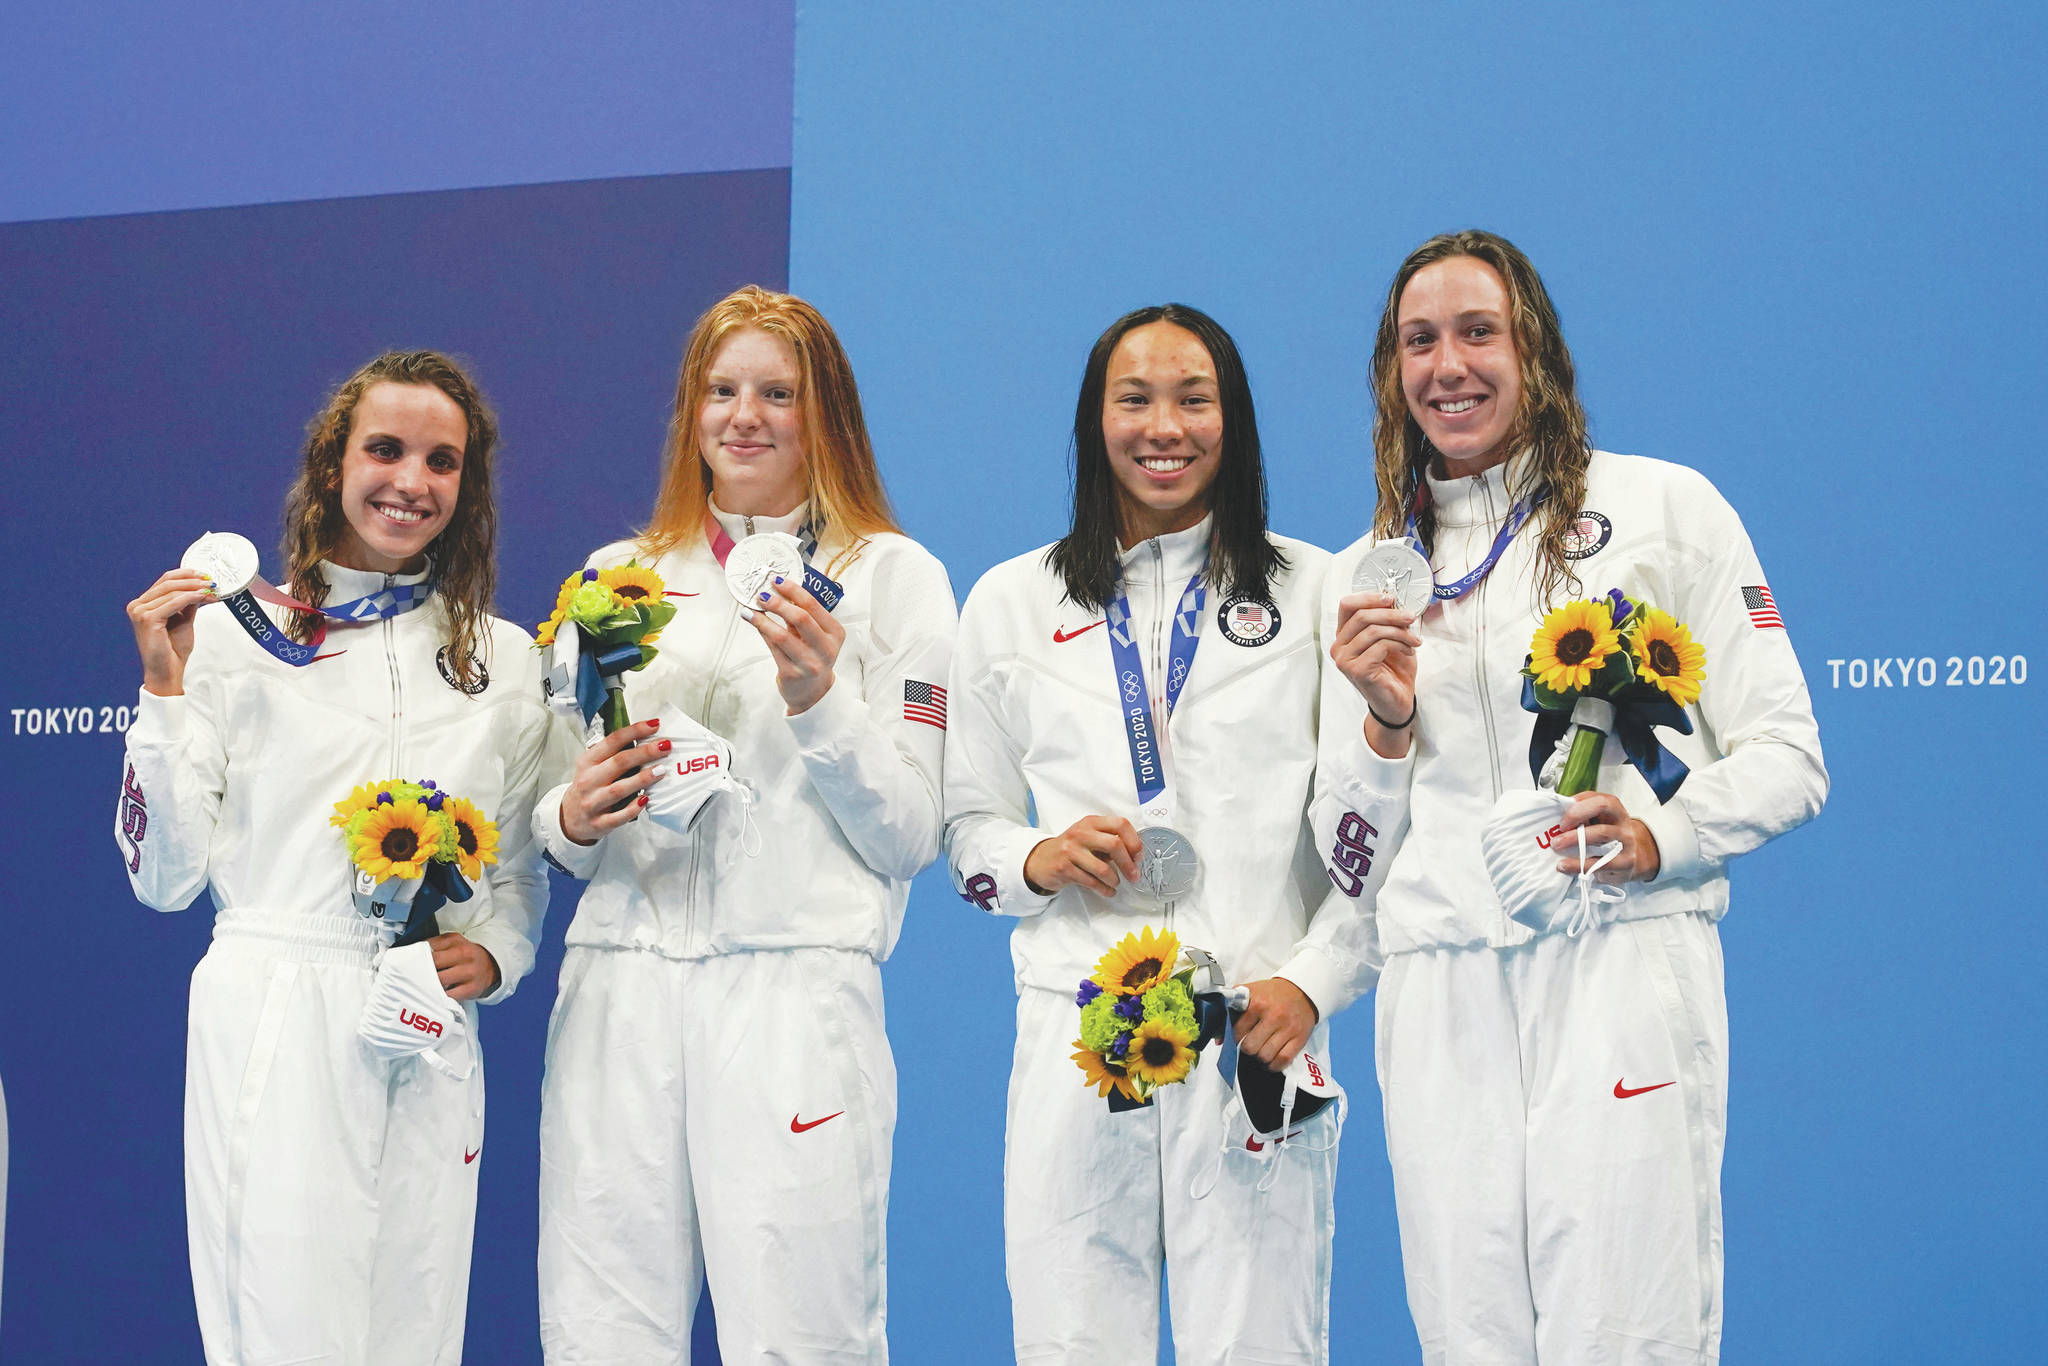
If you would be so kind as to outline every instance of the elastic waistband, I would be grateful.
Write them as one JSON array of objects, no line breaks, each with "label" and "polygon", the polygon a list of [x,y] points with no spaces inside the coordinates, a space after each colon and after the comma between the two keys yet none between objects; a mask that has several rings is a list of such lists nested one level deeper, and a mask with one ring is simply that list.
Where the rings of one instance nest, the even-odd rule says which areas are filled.
[{"label": "elastic waistband", "polygon": [[357,916],[320,915],[289,911],[240,907],[219,910],[214,927],[215,941],[246,941],[273,954],[299,961],[346,966],[370,967],[383,941],[377,929]]}]

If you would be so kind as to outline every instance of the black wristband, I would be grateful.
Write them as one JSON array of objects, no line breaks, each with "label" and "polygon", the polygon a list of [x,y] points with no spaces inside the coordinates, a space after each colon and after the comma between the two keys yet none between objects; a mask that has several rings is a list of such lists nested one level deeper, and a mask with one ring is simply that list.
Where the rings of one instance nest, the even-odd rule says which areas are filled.
[{"label": "black wristband", "polygon": [[1390,730],[1399,730],[1407,728],[1413,723],[1416,713],[1416,702],[1411,698],[1411,709],[1408,717],[1397,723],[1380,716],[1368,700],[1368,711],[1370,716],[1384,728]]}]

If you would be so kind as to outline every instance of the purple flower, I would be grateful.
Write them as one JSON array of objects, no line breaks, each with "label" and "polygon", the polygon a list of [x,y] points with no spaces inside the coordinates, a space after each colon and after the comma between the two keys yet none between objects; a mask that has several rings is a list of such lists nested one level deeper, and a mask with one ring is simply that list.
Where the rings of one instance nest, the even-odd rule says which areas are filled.
[{"label": "purple flower", "polygon": [[437,783],[432,780],[422,780],[420,785],[427,789],[432,790],[437,788]]},{"label": "purple flower", "polygon": [[1080,984],[1075,998],[1078,1006],[1085,1007],[1097,997],[1102,994],[1102,988],[1091,979],[1083,979]]},{"label": "purple flower", "polygon": [[1110,1050],[1110,1055],[1121,1060],[1126,1054],[1129,1046],[1130,1036],[1128,1032],[1120,1032],[1113,1041]]},{"label": "purple flower", "polygon": [[445,795],[437,791],[432,791],[425,799],[425,804],[429,810],[437,812],[441,810],[445,800]]},{"label": "purple flower", "polygon": [[1113,1011],[1118,1017],[1135,1023],[1142,1020],[1144,1012],[1143,998],[1138,996],[1127,996],[1118,1001]]},{"label": "purple flower", "polygon": [[593,568],[588,568],[581,572],[583,580],[587,582],[593,582],[597,580],[600,572]]},{"label": "purple flower", "polygon": [[1635,610],[1635,605],[1618,589],[1611,589],[1606,596],[1610,601],[1614,627],[1618,630]]},{"label": "purple flower", "polygon": [[380,791],[376,797],[376,804],[393,804],[393,796],[387,791]]}]

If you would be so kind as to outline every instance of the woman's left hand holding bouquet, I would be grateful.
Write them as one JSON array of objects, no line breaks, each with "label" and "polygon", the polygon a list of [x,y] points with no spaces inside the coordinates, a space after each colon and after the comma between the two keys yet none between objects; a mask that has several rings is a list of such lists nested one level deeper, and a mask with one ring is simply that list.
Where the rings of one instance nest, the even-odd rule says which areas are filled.
[{"label": "woman's left hand holding bouquet", "polygon": [[[1574,797],[1559,826],[1568,838],[1557,841],[1557,849],[1578,847],[1574,831],[1584,826],[1587,851],[1616,840],[1623,848],[1593,874],[1593,881],[1608,884],[1655,880],[1661,866],[1659,848],[1655,837],[1643,821],[1630,817],[1619,797],[1599,792],[1587,792]],[[1595,858],[1563,857],[1557,864],[1559,872],[1575,876],[1599,860]]]}]

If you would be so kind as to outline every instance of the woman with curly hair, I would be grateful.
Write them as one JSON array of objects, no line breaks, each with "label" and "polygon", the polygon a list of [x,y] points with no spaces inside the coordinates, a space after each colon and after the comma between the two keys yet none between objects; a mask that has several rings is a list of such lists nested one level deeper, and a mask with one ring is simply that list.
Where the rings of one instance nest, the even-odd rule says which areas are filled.
[{"label": "woman with curly hair", "polygon": [[[159,910],[180,910],[208,890],[217,909],[213,942],[192,975],[185,1118],[188,1236],[201,1333],[208,1363],[320,1361],[371,1366],[459,1361],[485,1108],[475,1006],[505,999],[529,969],[548,890],[528,829],[549,731],[530,639],[491,613],[496,518],[490,473],[498,429],[483,396],[456,361],[428,351],[382,354],[349,377],[310,424],[301,471],[286,503],[285,581],[298,606],[280,630],[250,600],[192,568],[169,570],[127,607],[144,670],[116,830],[136,896]],[[439,911],[440,932],[411,951],[417,1006],[402,1017],[440,1047],[403,1057],[365,1042],[366,1008],[397,962],[383,930],[357,911],[333,812],[359,785],[395,778],[430,779],[498,825],[499,844],[473,821],[460,839],[471,895]]]},{"label": "woman with curly hair", "polygon": [[[1505,239],[1476,230],[1431,238],[1405,260],[1389,289],[1373,355],[1379,504],[1374,532],[1336,557],[1323,600],[1331,657],[1325,671],[1316,825],[1332,881],[1369,914],[1384,961],[1376,1005],[1377,1051],[1410,1305],[1428,1363],[1714,1362],[1721,1337],[1720,1170],[1725,1123],[1727,1036],[1718,922],[1728,905],[1727,863],[1817,814],[1829,786],[1806,686],[1741,519],[1701,474],[1673,464],[1592,449],[1557,315],[1533,265]],[[1553,752],[1523,701],[1521,672],[1538,627],[1569,599],[1601,598],[1611,590],[1688,622],[1705,654],[1706,682],[1671,659],[1671,693],[1692,729],[1658,731],[1690,776],[1656,765],[1640,774],[1619,742],[1609,742],[1595,786],[1526,831],[1555,907],[1567,879],[1586,875],[1590,929],[1563,916],[1512,914],[1481,853],[1503,810],[1539,810],[1538,777]],[[1375,542],[1407,535],[1420,544],[1433,585],[1416,612],[1353,579]],[[1615,617],[1603,600],[1583,631],[1558,634],[1558,655],[1582,661]]]}]

